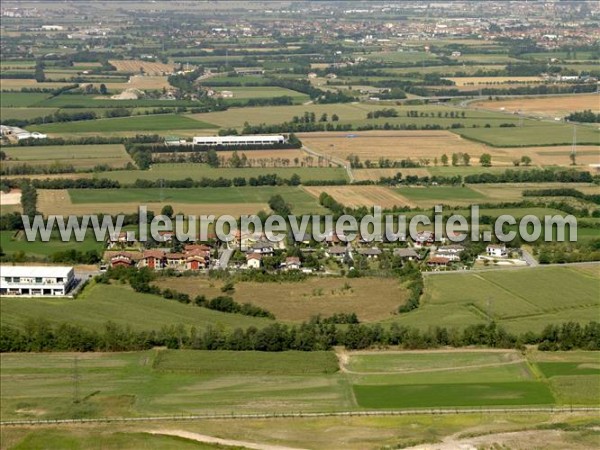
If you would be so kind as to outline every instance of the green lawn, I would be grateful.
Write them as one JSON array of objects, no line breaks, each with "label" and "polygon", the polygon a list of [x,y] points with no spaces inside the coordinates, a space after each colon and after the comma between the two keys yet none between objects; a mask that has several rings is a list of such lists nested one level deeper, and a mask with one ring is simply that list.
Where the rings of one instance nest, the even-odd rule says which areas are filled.
[{"label": "green lawn", "polygon": [[309,96],[300,92],[273,86],[253,86],[249,87],[241,86],[234,86],[230,87],[223,87],[218,89],[232,91],[234,95],[232,99],[226,99],[229,100],[257,98],[269,98],[285,96],[289,96],[296,100],[303,101],[309,100]]},{"label": "green lawn", "polygon": [[92,159],[98,159],[117,158],[131,160],[122,144],[103,144],[99,145],[73,145],[51,146],[35,146],[27,147],[23,146],[13,147],[8,147],[4,150],[7,156],[12,160],[16,160],[26,162],[41,160],[49,160],[53,161],[62,160],[67,163],[71,160]]},{"label": "green lawn", "polygon": [[208,123],[195,120],[185,116],[169,114],[138,116],[121,118],[101,119],[83,121],[47,124],[32,126],[28,127],[32,131],[38,131],[46,133],[110,132],[127,131],[165,131],[170,130],[218,128],[217,126]]},{"label": "green lawn", "polygon": [[[5,107],[3,106],[0,110],[0,116],[3,120],[12,119],[27,120],[39,117],[42,117],[50,115],[57,111],[57,108],[53,108],[21,107],[17,108],[13,107]],[[0,97],[8,94],[5,93],[4,92]],[[4,102],[1,103],[4,105]]]},{"label": "green lawn", "polygon": [[95,285],[89,287],[78,299],[40,298],[15,298],[3,297],[0,301],[0,321],[1,325],[22,326],[27,319],[44,318],[53,323],[67,322],[94,329],[102,329],[108,320],[138,330],[159,330],[164,326],[183,324],[187,328],[194,326],[200,330],[209,326],[232,328],[236,327],[261,326],[271,323],[270,320],[220,312],[167,300],[159,296],[137,293],[126,287],[114,285]]},{"label": "green lawn", "polygon": [[595,363],[563,362],[539,362],[537,365],[543,374],[548,378],[559,376],[588,375],[600,375],[600,358]]}]

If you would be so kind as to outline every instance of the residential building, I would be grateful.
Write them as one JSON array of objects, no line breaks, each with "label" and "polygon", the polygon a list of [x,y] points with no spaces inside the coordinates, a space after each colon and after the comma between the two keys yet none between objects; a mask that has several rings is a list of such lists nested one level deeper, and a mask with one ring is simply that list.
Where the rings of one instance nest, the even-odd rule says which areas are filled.
[{"label": "residential building", "polygon": [[495,257],[507,257],[508,255],[506,246],[503,244],[489,244],[486,248],[486,253],[488,256]]}]

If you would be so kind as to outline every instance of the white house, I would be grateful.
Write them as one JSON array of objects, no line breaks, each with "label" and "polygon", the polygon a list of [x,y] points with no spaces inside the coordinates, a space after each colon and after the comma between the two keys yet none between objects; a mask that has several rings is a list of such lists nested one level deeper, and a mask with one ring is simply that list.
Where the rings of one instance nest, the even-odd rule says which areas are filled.
[{"label": "white house", "polygon": [[508,255],[506,246],[503,244],[489,244],[486,248],[486,252],[488,256],[495,257],[505,257]]},{"label": "white house", "polygon": [[251,253],[246,255],[247,263],[247,267],[249,268],[256,269],[260,268],[261,265],[262,255],[258,253]]},{"label": "white house", "polygon": [[59,266],[0,266],[0,294],[5,295],[46,296],[66,296],[76,283],[74,275],[74,271],[73,267]]},{"label": "white house", "polygon": [[285,136],[281,135],[243,135],[241,136],[232,135],[228,136],[202,136],[193,138],[193,144],[196,145],[213,146],[224,145],[233,146],[256,145],[267,145],[282,144],[286,142]]}]

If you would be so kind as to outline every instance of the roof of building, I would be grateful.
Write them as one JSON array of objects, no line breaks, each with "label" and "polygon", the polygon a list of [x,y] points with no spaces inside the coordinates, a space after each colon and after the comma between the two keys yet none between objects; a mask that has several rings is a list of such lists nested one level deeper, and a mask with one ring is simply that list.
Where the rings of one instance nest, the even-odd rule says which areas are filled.
[{"label": "roof of building", "polygon": [[452,260],[448,259],[450,258],[438,256],[434,256],[429,259],[427,263],[430,264],[447,264]]},{"label": "roof of building", "polygon": [[8,266],[4,265],[0,267],[0,274],[4,277],[67,277],[69,273],[73,270],[73,266]]},{"label": "roof of building", "polygon": [[251,254],[247,254],[246,257],[247,260],[251,260],[253,259],[260,260],[262,259],[262,255],[258,253],[249,253]]},{"label": "roof of building", "polygon": [[364,249],[359,249],[358,252],[359,254],[364,255],[380,255],[382,252],[382,250],[378,248],[366,248]]},{"label": "roof of building", "polygon": [[346,251],[346,247],[334,246],[330,248],[326,251],[330,254],[345,254],[347,250]]},{"label": "roof of building", "polygon": [[410,248],[399,248],[394,250],[394,254],[395,256],[404,257],[418,257],[418,254],[414,249]]}]

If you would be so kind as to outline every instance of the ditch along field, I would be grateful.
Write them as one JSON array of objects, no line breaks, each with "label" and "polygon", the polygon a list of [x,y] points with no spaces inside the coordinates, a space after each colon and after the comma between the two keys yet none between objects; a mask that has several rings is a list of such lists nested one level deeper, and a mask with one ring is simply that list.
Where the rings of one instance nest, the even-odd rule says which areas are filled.
[{"label": "ditch along field", "polygon": [[[337,313],[357,313],[360,322],[373,322],[390,318],[407,297],[407,292],[395,278],[364,278],[350,279],[335,277],[313,277],[301,282],[258,283],[254,282],[239,282],[235,284],[235,292],[230,294],[238,303],[251,303],[266,309],[273,313],[278,321],[295,322],[307,321],[314,316],[320,315],[327,317]],[[222,295],[223,282],[196,277],[186,278],[161,278],[155,283],[162,289],[169,288],[189,294],[192,298],[198,295],[206,295],[208,299]],[[378,301],[372,301],[375,297]]]},{"label": "ditch along field", "polygon": [[109,64],[116,68],[117,72],[137,74],[141,72],[150,75],[162,75],[165,73],[170,74],[174,70],[174,65],[170,64],[165,64],[157,62],[153,62],[138,60],[109,60]]},{"label": "ditch along field", "polygon": [[[426,408],[469,408],[570,405],[597,405],[599,390],[596,381],[600,371],[598,352],[555,353],[553,362],[545,361],[549,356],[531,350],[525,354],[512,350],[445,349],[429,351],[398,351],[320,352],[248,352],[152,349],[147,351],[120,353],[56,353],[2,354],[2,404],[0,409],[2,420],[32,418],[107,417],[150,416],[213,413],[266,413],[321,412]],[[75,358],[77,365],[79,402],[74,404],[73,369]],[[573,391],[570,385],[580,383]]]},{"label": "ditch along field", "polygon": [[102,145],[72,145],[56,146],[6,147],[4,150],[7,159],[2,162],[4,170],[8,169],[12,166],[17,166],[25,164],[36,166],[51,166],[55,164],[73,165],[76,169],[90,169],[98,165],[107,165],[112,168],[123,168],[129,163],[134,163],[122,144],[104,144]]},{"label": "ditch along field", "polygon": [[471,106],[497,111],[503,109],[508,112],[520,112],[532,115],[539,115],[553,117],[561,117],[567,115],[572,112],[585,110],[589,109],[597,113],[599,109],[600,96],[596,93],[592,94],[588,94],[542,97],[530,97],[478,102],[471,103]]},{"label": "ditch along field", "polygon": [[600,302],[598,295],[598,285],[600,281],[600,265],[596,263],[566,267],[546,267],[528,268],[521,270],[499,270],[489,272],[433,274],[425,276],[425,291],[418,309],[389,320],[404,325],[416,326],[424,329],[441,324],[450,327],[460,328],[464,326],[493,320],[509,332],[522,333],[529,331],[539,332],[548,324],[556,324],[568,321],[574,321],[583,323],[596,318]]}]

